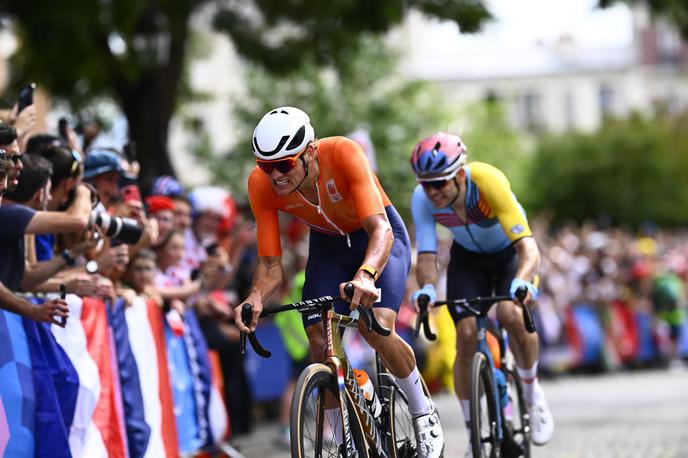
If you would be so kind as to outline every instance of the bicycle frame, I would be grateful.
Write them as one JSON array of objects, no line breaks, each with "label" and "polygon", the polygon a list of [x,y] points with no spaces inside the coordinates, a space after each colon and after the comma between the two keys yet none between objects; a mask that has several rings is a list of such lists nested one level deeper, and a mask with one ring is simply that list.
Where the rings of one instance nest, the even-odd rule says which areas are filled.
[{"label": "bicycle frame", "polygon": [[[484,354],[489,362],[490,368],[494,373],[496,367],[492,355],[487,343],[487,335],[489,323],[489,319],[487,315],[487,311],[491,306],[491,305],[484,311],[480,309],[480,314],[476,316],[476,320],[478,331],[477,335],[478,351]],[[500,442],[503,440],[502,419],[503,412],[501,407],[496,409],[497,431],[497,438]],[[499,396],[499,389],[496,378],[494,375],[491,379],[493,392],[497,406],[501,406],[501,402]]]},{"label": "bicycle frame", "polygon": [[[368,446],[373,449],[378,458],[386,458],[390,455],[385,450],[385,444],[393,444],[395,438],[386,437],[388,431],[382,430],[369,408],[367,403],[359,386],[342,345],[340,335],[336,330],[341,327],[358,327],[358,319],[336,313],[333,308],[334,298],[326,296],[321,298],[294,303],[263,311],[261,317],[289,310],[296,310],[303,314],[319,314],[321,318],[323,337],[325,343],[323,364],[331,368],[336,377],[339,394],[338,398],[344,429],[344,444],[346,444],[347,456],[354,457],[355,455],[350,429],[350,421],[346,401],[348,395],[360,422]],[[247,336],[256,353],[263,357],[270,357],[270,352],[264,349],[257,340],[253,332]],[[382,386],[382,374],[387,372],[382,370],[382,366],[379,356],[376,351],[376,363],[378,387]],[[316,421],[322,422],[325,406],[323,401],[318,408]],[[373,316],[365,321],[370,327],[382,329]],[[387,407],[387,399],[380,394],[383,412],[379,417],[384,418]],[[316,436],[316,443],[321,447],[323,438],[319,429]],[[242,346],[245,346],[245,336],[242,332]],[[359,306],[359,313],[368,313],[365,311]],[[382,440],[382,433],[385,433],[386,442]],[[249,312],[245,317],[250,318],[250,305]]]}]

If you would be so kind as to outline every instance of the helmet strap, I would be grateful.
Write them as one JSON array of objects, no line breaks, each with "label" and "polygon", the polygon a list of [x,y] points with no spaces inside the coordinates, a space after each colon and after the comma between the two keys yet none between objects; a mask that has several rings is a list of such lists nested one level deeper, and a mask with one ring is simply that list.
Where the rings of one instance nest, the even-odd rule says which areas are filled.
[{"label": "helmet strap", "polygon": [[454,183],[455,182],[457,190],[457,192],[455,196],[447,206],[450,207],[454,205],[460,194],[460,185],[455,175],[453,178]]},{"label": "helmet strap", "polygon": [[302,154],[299,159],[300,159],[303,164],[305,173],[303,178],[298,184],[295,189],[298,190],[308,176],[309,170],[308,165],[305,159],[304,158],[305,154]]}]

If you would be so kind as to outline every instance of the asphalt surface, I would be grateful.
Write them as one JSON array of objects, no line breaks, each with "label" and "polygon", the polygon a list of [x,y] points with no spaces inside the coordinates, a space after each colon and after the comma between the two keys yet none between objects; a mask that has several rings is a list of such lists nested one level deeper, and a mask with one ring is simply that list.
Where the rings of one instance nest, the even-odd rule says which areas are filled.
[{"label": "asphalt surface", "polygon": [[[655,458],[688,458],[688,369],[684,366],[665,370],[622,372],[611,374],[587,376],[569,376],[542,381],[555,421],[555,434],[551,442],[543,447],[533,447],[533,458]],[[434,397],[440,413],[446,440],[445,457],[463,457],[468,442],[458,403],[450,394],[444,393]],[[257,426],[253,434],[235,439],[232,443],[245,458],[289,458],[289,451],[275,446],[278,426],[274,423],[264,423]]]}]

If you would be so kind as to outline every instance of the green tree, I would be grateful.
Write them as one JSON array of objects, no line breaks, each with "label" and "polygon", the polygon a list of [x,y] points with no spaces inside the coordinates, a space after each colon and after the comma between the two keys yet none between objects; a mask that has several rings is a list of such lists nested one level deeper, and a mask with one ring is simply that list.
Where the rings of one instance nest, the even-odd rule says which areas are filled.
[{"label": "green tree", "polygon": [[430,15],[455,21],[464,32],[475,31],[490,15],[481,0],[335,0],[324,2],[317,0],[155,0],[128,0],[106,1],[74,0],[67,3],[48,0],[4,0],[0,4],[0,15],[10,19],[21,44],[11,60],[13,88],[26,81],[36,81],[57,98],[68,102],[73,110],[80,110],[105,97],[115,101],[126,116],[130,127],[130,139],[136,142],[145,182],[158,174],[173,172],[167,149],[169,122],[187,88],[183,83],[190,33],[190,19],[194,13],[215,15],[215,26],[229,35],[239,53],[248,60],[276,72],[291,71],[307,61],[338,66],[359,42],[355,37],[364,32],[382,33],[400,22],[408,8],[416,8]]},{"label": "green tree", "polygon": [[359,46],[352,48],[336,72],[331,68],[324,69],[312,62],[304,64],[296,73],[283,77],[273,75],[261,68],[253,67],[246,76],[248,91],[245,104],[236,106],[235,113],[239,123],[239,144],[225,156],[216,157],[208,150],[208,142],[199,135],[194,150],[205,160],[218,183],[228,184],[237,195],[242,196],[246,193],[245,178],[255,165],[250,142],[252,132],[257,122],[268,109],[283,105],[297,106],[308,112],[318,137],[346,135],[359,128],[367,129],[375,148],[379,178],[390,198],[404,216],[408,216],[409,199],[415,183],[408,161],[413,144],[420,138],[447,125],[456,114],[442,102],[442,96],[428,83],[406,81],[394,76],[397,59],[379,38],[361,36]]},{"label": "green tree", "polygon": [[531,162],[534,151],[533,141],[527,136],[517,131],[509,124],[504,106],[497,101],[488,101],[469,105],[462,110],[462,119],[465,119],[465,129],[462,136],[469,150],[469,161],[477,161],[486,162],[495,166],[504,172],[509,179],[512,189],[521,201],[531,188],[529,183]]},{"label": "green tree", "polygon": [[577,221],[604,216],[616,224],[626,223],[635,226],[649,219],[665,226],[684,226],[688,220],[688,157],[685,153],[688,147],[688,113],[678,117],[661,114],[648,118],[635,114],[627,118],[607,120],[599,132],[591,134],[569,133],[561,136],[545,138],[539,146],[534,162],[530,203],[534,209],[551,211],[557,221],[572,219]]}]

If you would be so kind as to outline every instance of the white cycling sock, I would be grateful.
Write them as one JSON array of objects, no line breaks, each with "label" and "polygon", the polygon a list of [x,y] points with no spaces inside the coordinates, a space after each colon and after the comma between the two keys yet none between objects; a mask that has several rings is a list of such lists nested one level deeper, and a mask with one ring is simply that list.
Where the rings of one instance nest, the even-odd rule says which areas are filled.
[{"label": "white cycling sock", "polygon": [[332,409],[325,409],[325,414],[331,429],[333,430],[334,436],[337,444],[343,444],[343,429],[340,409],[341,408],[337,407]]},{"label": "white cycling sock", "polygon": [[527,405],[530,406],[533,404],[534,398],[535,387],[539,385],[537,374],[537,370],[538,362],[536,361],[534,365],[529,369],[523,369],[517,366],[517,371],[521,380],[523,391],[523,395]]},{"label": "white cycling sock", "polygon": [[405,378],[396,377],[398,384],[407,396],[409,405],[409,410],[413,417],[428,414],[432,411],[433,406],[428,398],[423,391],[423,388],[420,375],[417,367],[414,367],[413,371]]},{"label": "white cycling sock", "polygon": [[461,408],[467,429],[470,429],[470,422],[471,418],[470,409],[470,401],[467,399],[460,399]]}]

